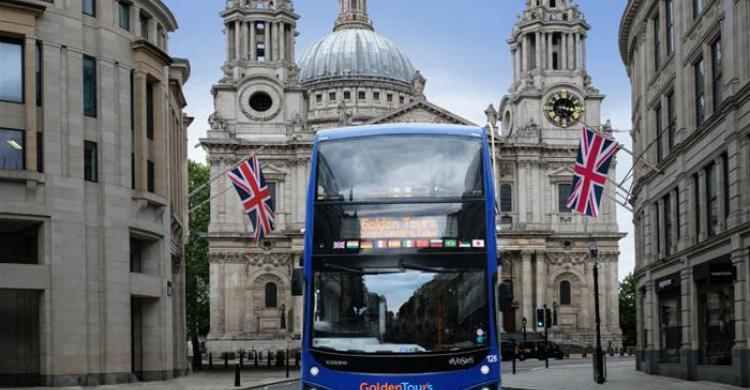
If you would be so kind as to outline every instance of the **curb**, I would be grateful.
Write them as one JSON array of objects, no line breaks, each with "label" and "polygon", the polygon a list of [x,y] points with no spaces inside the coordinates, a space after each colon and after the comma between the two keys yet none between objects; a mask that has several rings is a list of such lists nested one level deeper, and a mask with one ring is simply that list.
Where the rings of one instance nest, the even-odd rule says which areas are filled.
[{"label": "curb", "polygon": [[[280,385],[290,383],[298,382],[301,379],[297,378],[295,379],[286,379],[274,382],[270,382],[265,384],[248,387],[240,388],[242,390],[251,390],[264,389],[270,386]],[[526,390],[524,389],[516,389],[519,390]]]}]

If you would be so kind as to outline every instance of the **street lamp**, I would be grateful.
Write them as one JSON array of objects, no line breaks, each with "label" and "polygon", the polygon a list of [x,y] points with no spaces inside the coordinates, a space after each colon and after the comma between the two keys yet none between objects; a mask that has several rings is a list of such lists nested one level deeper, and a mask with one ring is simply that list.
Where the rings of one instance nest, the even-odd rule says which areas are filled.
[{"label": "street lamp", "polygon": [[601,322],[599,308],[599,296],[598,273],[598,263],[597,259],[599,251],[598,246],[596,242],[591,242],[589,246],[590,255],[594,262],[593,269],[594,288],[595,300],[596,340],[595,365],[595,380],[597,384],[603,384],[605,381],[604,375],[603,354],[601,343],[601,339],[600,324]]},{"label": "street lamp", "polygon": [[526,341],[527,339],[526,327],[527,325],[527,320],[524,316],[522,319],[523,335],[523,340]]}]

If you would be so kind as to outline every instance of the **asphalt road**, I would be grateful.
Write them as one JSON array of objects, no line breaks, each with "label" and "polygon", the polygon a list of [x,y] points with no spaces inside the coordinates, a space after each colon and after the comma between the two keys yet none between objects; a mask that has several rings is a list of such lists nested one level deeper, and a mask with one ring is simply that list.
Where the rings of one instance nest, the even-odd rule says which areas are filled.
[{"label": "asphalt road", "polygon": [[[532,371],[540,371],[540,375],[543,375],[543,371],[545,367],[545,362],[535,359],[528,359],[528,360],[516,362],[516,372],[518,373]],[[550,359],[549,362],[550,367],[556,367],[585,364],[587,362],[591,362],[591,359],[566,359],[564,360]],[[289,383],[259,387],[256,389],[267,390],[299,390],[299,382],[292,382],[294,383]],[[512,361],[502,361],[502,371],[504,375],[512,375]],[[611,361],[620,358],[612,357]]]}]

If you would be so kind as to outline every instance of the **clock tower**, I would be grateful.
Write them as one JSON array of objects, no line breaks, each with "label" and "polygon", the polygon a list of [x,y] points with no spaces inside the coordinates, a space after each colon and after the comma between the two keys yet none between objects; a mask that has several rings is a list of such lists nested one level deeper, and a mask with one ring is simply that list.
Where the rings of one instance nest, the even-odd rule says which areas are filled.
[{"label": "clock tower", "polygon": [[[594,345],[595,329],[593,265],[598,263],[602,324],[602,339],[605,346],[619,346],[621,342],[618,306],[618,275],[619,241],[623,236],[617,227],[613,185],[606,184],[599,217],[595,219],[574,213],[565,206],[571,192],[572,172],[582,127],[602,125],[600,109],[604,97],[592,84],[586,68],[587,58],[586,41],[590,27],[578,6],[567,0],[528,0],[508,42],[512,54],[513,82],[499,109],[501,125],[497,170],[499,245],[503,281],[512,283],[514,292],[514,308],[503,313],[503,327],[506,332],[521,332],[525,323],[529,332],[542,332],[544,328],[536,328],[536,309],[546,306],[553,309],[554,317],[549,338],[563,345],[583,347]],[[597,257],[592,256],[589,249],[595,243],[598,247]],[[616,178],[612,167],[610,179]],[[602,126],[605,133],[610,131],[607,126]]]},{"label": "clock tower", "polygon": [[513,83],[508,94],[501,103],[500,109],[503,135],[543,143],[572,142],[577,144],[583,124],[600,126],[600,106],[604,97],[591,84],[591,79],[586,70],[587,56],[586,48],[587,34],[590,27],[578,7],[567,0],[527,0],[526,8],[520,17],[509,40],[513,65]]}]

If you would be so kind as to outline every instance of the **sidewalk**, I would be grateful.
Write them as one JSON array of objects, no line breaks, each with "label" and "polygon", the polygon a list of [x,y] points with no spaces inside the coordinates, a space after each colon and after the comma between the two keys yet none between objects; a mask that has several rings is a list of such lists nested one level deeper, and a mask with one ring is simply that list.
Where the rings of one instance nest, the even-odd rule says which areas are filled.
[{"label": "sidewalk", "polygon": [[47,390],[54,389],[77,390],[107,389],[112,390],[140,390],[144,389],[165,390],[230,390],[245,389],[291,380],[299,379],[299,369],[290,369],[290,378],[286,378],[285,369],[264,369],[246,368],[241,370],[241,387],[234,387],[234,369],[217,369],[192,372],[188,375],[170,380],[157,382],[140,382],[124,384],[83,387],[79,386],[50,388],[44,387],[3,388],[3,390],[9,389],[28,390]]},{"label": "sidewalk", "polygon": [[607,362],[607,382],[602,385],[594,384],[593,377],[592,364],[590,360],[585,363],[554,367],[548,369],[538,368],[514,375],[503,373],[503,390],[545,390],[549,389],[568,390],[597,390],[601,389],[614,390],[630,390],[634,389],[649,390],[678,390],[695,390],[716,389],[737,390],[741,388],[710,382],[694,382],[681,380],[663,376],[649,375],[635,370],[635,362],[631,359]]}]

